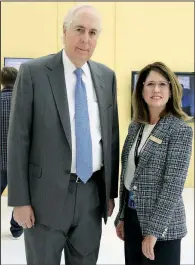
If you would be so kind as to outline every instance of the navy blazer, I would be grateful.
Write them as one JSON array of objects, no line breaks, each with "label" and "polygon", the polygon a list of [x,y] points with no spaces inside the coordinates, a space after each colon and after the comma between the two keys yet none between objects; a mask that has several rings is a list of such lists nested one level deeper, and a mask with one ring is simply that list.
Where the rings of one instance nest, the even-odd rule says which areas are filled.
[{"label": "navy blazer", "polygon": [[6,87],[8,88],[4,88],[1,92],[1,156],[2,160],[1,169],[3,171],[7,171],[7,139],[9,123],[9,119],[11,104],[12,92],[12,88],[10,87]]}]

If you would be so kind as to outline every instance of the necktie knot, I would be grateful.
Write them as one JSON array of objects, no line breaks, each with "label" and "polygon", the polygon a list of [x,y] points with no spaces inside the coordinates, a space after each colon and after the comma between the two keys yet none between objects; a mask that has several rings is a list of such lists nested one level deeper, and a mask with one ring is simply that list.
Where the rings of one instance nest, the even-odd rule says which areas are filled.
[{"label": "necktie knot", "polygon": [[75,73],[78,80],[81,79],[82,73],[82,68],[78,68],[73,72]]}]

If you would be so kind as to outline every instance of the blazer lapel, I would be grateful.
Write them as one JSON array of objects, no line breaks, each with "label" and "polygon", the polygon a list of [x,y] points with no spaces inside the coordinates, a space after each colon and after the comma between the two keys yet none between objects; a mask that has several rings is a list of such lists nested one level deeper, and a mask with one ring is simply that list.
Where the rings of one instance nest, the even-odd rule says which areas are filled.
[{"label": "blazer lapel", "polygon": [[71,134],[70,119],[68,102],[66,89],[64,73],[64,69],[62,59],[62,51],[61,51],[55,55],[51,60],[50,64],[47,65],[48,71],[48,77],[52,90],[56,105],[62,125],[67,139],[70,147],[71,149]]},{"label": "blazer lapel", "polygon": [[154,154],[156,147],[158,147],[159,144],[162,144],[163,140],[169,129],[170,124],[171,120],[171,115],[170,115],[161,119],[157,125],[154,129],[150,136],[139,157],[139,162],[138,166],[135,171],[135,174],[138,174],[142,168],[144,168],[147,164],[152,154]]},{"label": "blazer lapel", "polygon": [[126,170],[127,165],[128,161],[129,153],[131,149],[136,137],[139,130],[141,126],[141,124],[139,123],[132,122],[130,125],[127,137],[126,138],[123,149],[121,158],[122,162],[122,170],[123,168],[122,176],[123,176]]}]

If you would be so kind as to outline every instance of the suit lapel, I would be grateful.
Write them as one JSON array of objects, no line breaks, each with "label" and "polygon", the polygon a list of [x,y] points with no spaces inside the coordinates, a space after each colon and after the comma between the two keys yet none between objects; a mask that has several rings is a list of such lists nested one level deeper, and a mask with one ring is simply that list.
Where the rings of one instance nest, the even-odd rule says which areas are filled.
[{"label": "suit lapel", "polygon": [[103,147],[106,148],[107,148],[107,141],[108,121],[107,112],[106,110],[109,105],[109,103],[107,99],[107,94],[105,90],[105,84],[102,78],[101,72],[99,68],[98,69],[97,64],[92,61],[90,61],[88,62],[90,69],[92,78],[95,89],[99,109],[100,117],[101,135],[102,135]]},{"label": "suit lapel", "polygon": [[172,116],[170,115],[161,119],[157,125],[152,132],[150,136],[151,136],[148,140],[141,153],[139,157],[139,162],[138,166],[135,171],[135,174],[138,174],[142,168],[144,168],[147,164],[152,154],[154,154],[156,149],[159,145],[160,144],[162,144],[163,140],[169,129],[169,127],[171,123]]},{"label": "suit lapel", "polygon": [[[70,120],[68,102],[65,82],[63,62],[62,61],[62,51],[61,51],[55,55],[47,66],[48,70],[48,77],[52,90],[56,105],[62,125],[65,132],[66,137],[71,149],[71,133]],[[96,63],[92,61],[88,61],[94,85],[97,98],[100,115],[100,119],[102,138],[104,148],[107,148],[107,140],[108,122],[107,113],[106,109],[111,103],[107,97],[107,93],[105,93],[105,84],[102,78],[101,72]]]},{"label": "suit lapel", "polygon": [[52,90],[56,105],[62,125],[67,139],[71,149],[71,134],[70,119],[68,102],[66,89],[64,73],[64,69],[62,59],[62,52],[59,52],[52,58],[50,64],[47,65],[48,71],[48,77]]}]

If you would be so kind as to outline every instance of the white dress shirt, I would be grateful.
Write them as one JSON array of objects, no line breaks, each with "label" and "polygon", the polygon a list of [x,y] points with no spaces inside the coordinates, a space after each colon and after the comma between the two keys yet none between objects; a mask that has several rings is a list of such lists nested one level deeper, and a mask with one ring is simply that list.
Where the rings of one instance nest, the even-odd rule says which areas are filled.
[{"label": "white dress shirt", "polygon": [[[134,177],[135,169],[134,155],[135,149],[136,144],[140,130],[138,132],[134,142],[130,151],[128,159],[127,166],[124,178],[124,184],[127,190],[130,190],[130,186],[132,181]],[[146,141],[147,143],[148,138],[156,124],[153,125],[147,124],[144,127],[144,128],[141,141],[140,144],[138,148],[138,155],[142,149],[145,145]]]},{"label": "white dress shirt", "polygon": [[[101,133],[100,122],[99,109],[96,95],[94,87],[91,76],[91,72],[87,63],[86,63],[81,67],[83,71],[82,78],[86,88],[88,106],[89,118],[91,136],[92,140],[93,172],[99,170],[102,166],[103,159],[102,156]],[[75,123],[75,96],[76,76],[74,72],[77,69],[69,59],[64,50],[63,49],[62,55],[62,59],[64,67],[64,71],[66,88],[69,108],[70,120],[71,127],[72,149],[72,158],[71,173],[76,173],[76,146]]]}]

